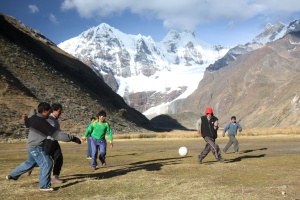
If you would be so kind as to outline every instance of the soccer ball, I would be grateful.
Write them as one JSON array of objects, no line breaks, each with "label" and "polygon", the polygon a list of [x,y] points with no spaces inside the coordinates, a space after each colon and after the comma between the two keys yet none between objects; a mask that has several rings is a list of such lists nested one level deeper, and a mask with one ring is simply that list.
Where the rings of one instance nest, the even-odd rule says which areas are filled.
[{"label": "soccer ball", "polygon": [[188,149],[184,146],[182,147],[180,147],[178,153],[179,151],[179,155],[182,156],[182,157],[187,155],[188,153]]}]

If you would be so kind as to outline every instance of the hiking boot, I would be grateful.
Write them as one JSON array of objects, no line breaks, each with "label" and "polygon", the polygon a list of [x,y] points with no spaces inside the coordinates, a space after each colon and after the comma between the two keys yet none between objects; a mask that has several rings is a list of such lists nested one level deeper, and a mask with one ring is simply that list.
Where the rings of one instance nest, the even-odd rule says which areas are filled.
[{"label": "hiking boot", "polygon": [[64,182],[57,177],[59,176],[55,176],[51,178],[51,184],[60,184]]},{"label": "hiking boot", "polygon": [[198,157],[198,163],[201,164],[202,164],[203,157],[202,159],[200,155]]},{"label": "hiking boot", "polygon": [[40,188],[40,191],[53,191],[53,188],[49,187],[47,188]]}]

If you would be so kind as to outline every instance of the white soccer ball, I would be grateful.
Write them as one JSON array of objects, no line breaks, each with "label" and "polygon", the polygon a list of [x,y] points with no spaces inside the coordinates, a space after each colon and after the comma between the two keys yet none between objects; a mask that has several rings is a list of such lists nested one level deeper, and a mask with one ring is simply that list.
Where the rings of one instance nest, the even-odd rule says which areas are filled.
[{"label": "white soccer ball", "polygon": [[182,156],[182,157],[187,155],[188,154],[188,150],[187,147],[183,146],[184,147],[180,147],[178,153],[179,151],[179,155]]}]

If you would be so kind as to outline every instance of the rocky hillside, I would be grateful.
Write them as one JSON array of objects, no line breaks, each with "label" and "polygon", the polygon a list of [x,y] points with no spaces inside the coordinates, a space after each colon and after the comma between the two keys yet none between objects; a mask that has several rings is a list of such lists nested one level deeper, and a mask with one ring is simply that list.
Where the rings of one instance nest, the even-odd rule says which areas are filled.
[{"label": "rocky hillside", "polygon": [[300,123],[299,119],[300,115],[300,34],[298,30],[289,33],[280,39],[269,43],[261,48],[239,56],[234,62],[232,62],[226,67],[213,71],[207,70],[196,91],[186,99],[174,103],[170,108],[178,117],[177,121],[181,122],[181,113],[190,112],[197,113],[199,116],[204,114],[205,108],[209,106],[213,108],[216,115],[220,120],[221,126],[225,126],[230,120],[230,116],[236,115],[238,120],[241,119],[241,123],[245,128],[276,127],[299,127]]},{"label": "rocky hillside", "polygon": [[39,102],[44,101],[51,103],[57,102],[63,105],[63,113],[60,119],[62,130],[81,136],[89,122],[89,118],[96,115],[102,109],[106,110],[108,115],[106,120],[111,123],[114,133],[125,133],[153,130],[148,119],[143,115],[126,104],[123,99],[109,88],[101,78],[94,73],[90,68],[77,59],[64,52],[58,48],[50,41],[38,32],[27,27],[17,20],[4,15],[0,15],[0,69],[1,73],[0,82],[0,107],[2,111],[2,122],[0,126],[0,136],[3,137],[11,136],[16,137],[24,137],[25,130],[21,118],[22,113],[28,113],[31,108],[36,108]]}]

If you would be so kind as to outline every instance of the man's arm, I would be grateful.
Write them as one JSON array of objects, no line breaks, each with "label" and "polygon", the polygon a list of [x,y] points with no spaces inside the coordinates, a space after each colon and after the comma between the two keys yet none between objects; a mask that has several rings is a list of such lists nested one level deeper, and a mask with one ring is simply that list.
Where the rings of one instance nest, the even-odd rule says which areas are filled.
[{"label": "man's arm", "polygon": [[110,142],[109,140],[110,144],[110,147],[113,147],[113,139],[112,130],[109,124],[106,122],[107,124],[107,132]]},{"label": "man's arm", "polygon": [[85,141],[87,136],[90,135],[91,135],[91,134],[93,130],[93,123],[94,122],[90,123],[85,132],[82,138],[80,139],[84,142]]},{"label": "man's arm", "polygon": [[201,118],[199,118],[196,123],[196,129],[198,134],[201,134],[201,125],[202,121]]},{"label": "man's arm", "polygon": [[239,132],[243,131],[242,130],[242,126],[238,123]]},{"label": "man's arm", "polygon": [[53,133],[52,137],[56,140],[66,142],[71,142],[71,141],[76,143],[81,144],[81,140],[75,136],[73,135],[62,132],[59,128],[59,131],[58,129]]},{"label": "man's arm", "polygon": [[225,134],[228,129],[229,129],[230,124],[229,122],[223,130],[223,132],[222,136],[225,137]]}]

